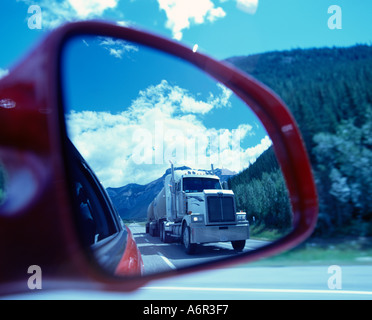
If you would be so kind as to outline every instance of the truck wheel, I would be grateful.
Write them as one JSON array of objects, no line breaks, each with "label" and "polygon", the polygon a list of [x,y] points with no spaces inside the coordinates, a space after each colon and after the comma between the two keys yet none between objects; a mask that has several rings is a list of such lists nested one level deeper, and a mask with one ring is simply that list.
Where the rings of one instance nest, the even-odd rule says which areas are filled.
[{"label": "truck wheel", "polygon": [[171,238],[169,234],[166,232],[164,226],[163,228],[162,232],[163,230],[162,241],[165,243],[169,243],[171,242]]},{"label": "truck wheel", "polygon": [[182,238],[184,247],[187,254],[192,254],[195,252],[196,248],[196,244],[192,243],[189,242],[191,241],[190,228],[188,227],[184,227],[183,230]]},{"label": "truck wheel", "polygon": [[150,224],[149,227],[149,233],[152,237],[156,237],[159,236],[159,230],[158,223],[154,223],[156,224]]},{"label": "truck wheel", "polygon": [[164,228],[163,223],[160,223],[159,226],[159,235],[161,242],[164,242],[164,237],[163,239],[164,234],[163,232]]},{"label": "truck wheel", "polygon": [[149,225],[149,235],[153,237],[154,237],[154,233],[153,229],[151,225]]},{"label": "truck wheel", "polygon": [[169,243],[171,242],[171,238],[169,234],[166,231],[164,225],[164,223],[161,223],[160,226],[160,231],[159,229],[160,236],[160,240],[165,243]]},{"label": "truck wheel", "polygon": [[232,245],[234,249],[235,250],[239,252],[240,252],[244,249],[246,242],[246,240],[239,240],[235,241],[231,241]]}]

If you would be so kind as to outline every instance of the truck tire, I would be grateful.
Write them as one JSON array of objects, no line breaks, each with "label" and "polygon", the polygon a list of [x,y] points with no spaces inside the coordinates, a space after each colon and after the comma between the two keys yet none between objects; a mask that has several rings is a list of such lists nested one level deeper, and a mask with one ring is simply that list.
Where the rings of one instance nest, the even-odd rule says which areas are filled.
[{"label": "truck tire", "polygon": [[164,228],[163,225],[162,221],[159,225],[159,235],[161,242],[165,242],[163,240],[163,231]]},{"label": "truck tire", "polygon": [[183,229],[182,236],[182,240],[185,251],[188,254],[192,254],[195,252],[196,248],[197,245],[193,243],[190,243],[191,239],[190,229],[188,226],[184,226]]},{"label": "truck tire", "polygon": [[159,227],[157,222],[154,226],[154,224],[151,224],[149,227],[149,233],[152,237],[156,237],[159,236]]},{"label": "truck tire", "polygon": [[153,229],[151,225],[149,225],[149,235],[153,237],[154,237],[154,233]]},{"label": "truck tire", "polygon": [[160,226],[160,240],[165,243],[169,243],[171,242],[171,238],[166,230],[165,231],[164,223],[161,223]]},{"label": "truck tire", "polygon": [[244,248],[246,243],[246,240],[239,240],[235,241],[231,241],[233,247],[235,251],[241,252]]}]

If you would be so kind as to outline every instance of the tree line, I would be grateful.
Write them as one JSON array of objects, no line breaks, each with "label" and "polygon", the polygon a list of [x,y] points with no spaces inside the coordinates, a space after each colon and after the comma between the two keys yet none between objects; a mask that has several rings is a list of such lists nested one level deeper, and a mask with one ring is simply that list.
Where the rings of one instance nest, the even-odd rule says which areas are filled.
[{"label": "tree line", "polygon": [[[267,53],[245,57],[236,57],[227,60],[252,75],[275,91],[286,103],[293,114],[300,128],[310,158],[319,196],[319,217],[317,226],[314,234],[318,236],[350,235],[365,236],[372,236],[372,47],[367,45],[358,45],[346,48],[328,48],[298,49],[287,51]],[[244,185],[250,185],[253,180],[246,180],[238,186],[233,184],[238,193],[237,197],[240,204]],[[256,206],[246,201],[246,206]],[[262,174],[261,182],[264,183]]]},{"label": "tree line", "polygon": [[253,227],[258,227],[262,230],[274,230],[280,232],[284,232],[291,228],[292,221],[291,212],[288,194],[283,176],[277,161],[272,147],[270,147],[248,168],[237,175],[232,177],[228,180],[229,188],[233,190],[236,198],[237,209],[245,211],[248,219]]}]

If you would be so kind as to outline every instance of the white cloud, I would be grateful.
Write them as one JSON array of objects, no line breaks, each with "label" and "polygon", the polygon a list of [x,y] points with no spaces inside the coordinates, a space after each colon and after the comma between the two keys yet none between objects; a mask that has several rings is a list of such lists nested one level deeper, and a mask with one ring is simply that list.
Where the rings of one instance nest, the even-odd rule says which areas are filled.
[{"label": "white cloud", "polygon": [[181,108],[183,112],[196,113],[200,113],[204,114],[210,111],[213,107],[213,105],[209,103],[202,101],[197,101],[192,97],[188,96],[184,96],[181,102]]},{"label": "white cloud", "polygon": [[159,6],[160,9],[165,11],[167,18],[166,27],[172,31],[173,37],[178,40],[181,40],[183,35],[182,33],[184,29],[188,29],[192,23],[197,24],[203,24],[207,21],[212,22],[227,15],[221,7],[215,7],[214,3],[210,0],[158,0]]},{"label": "white cloud", "polygon": [[139,50],[138,47],[131,44],[123,40],[110,38],[108,37],[102,37],[101,43],[99,44],[107,50],[108,50],[110,55],[112,55],[117,58],[121,59],[123,55],[127,52],[136,52]]},{"label": "white cloud", "polygon": [[103,12],[108,9],[112,9],[116,7],[119,0],[68,0],[68,1],[71,6],[75,11],[80,18],[85,19],[89,17],[102,15]]},{"label": "white cloud", "polygon": [[[226,16],[226,13],[222,7],[214,4],[218,1],[208,0],[157,0],[159,5],[160,10],[164,10],[167,18],[166,27],[172,31],[173,37],[178,40],[182,39],[184,30],[189,28],[192,24],[196,25],[215,21]],[[57,27],[63,23],[79,20],[99,18],[108,10],[115,10],[120,0],[39,0],[37,3],[40,7],[42,11],[42,28],[47,28],[51,29]],[[254,14],[258,6],[258,0],[235,0],[237,4],[237,8],[250,14]],[[16,0],[22,2],[30,6],[36,3],[32,0]],[[117,24],[127,26],[133,23],[121,20]],[[220,0],[219,3],[222,4],[228,0]]]},{"label": "white cloud", "polygon": [[[91,166],[105,187],[118,187],[130,183],[137,183],[144,184],[160,177],[169,166],[169,160],[180,166],[185,165],[195,168],[209,169],[212,162],[216,168],[218,167],[238,171],[252,163],[271,143],[268,138],[263,139],[259,145],[245,150],[241,148],[240,141],[253,133],[251,125],[243,124],[232,130],[224,129],[207,128],[199,117],[214,108],[228,107],[228,103],[221,104],[221,101],[227,101],[226,93],[220,85],[220,94],[209,98],[204,101],[195,99],[188,91],[179,87],[169,85],[167,81],[163,81],[157,85],[151,86],[140,92],[137,98],[126,111],[116,114],[86,111],[69,113],[67,117],[69,136]],[[197,110],[196,106],[202,107]]]},{"label": "white cloud", "polygon": [[9,73],[9,70],[0,68],[0,79],[5,76]]},{"label": "white cloud", "polygon": [[237,8],[247,13],[251,14],[255,14],[257,10],[258,4],[258,0],[236,0],[237,4]]},{"label": "white cloud", "polygon": [[215,108],[228,107],[230,106],[229,99],[232,93],[231,90],[220,84],[216,84],[220,90],[220,94],[216,97],[211,94],[205,101],[201,100],[198,100],[186,90],[177,86],[170,86],[167,81],[163,80],[161,83],[155,86],[150,86],[145,90],[139,92],[139,96],[130,108],[137,110],[134,112],[139,112],[138,110],[142,110],[146,107],[151,108],[155,107],[164,112],[171,114],[177,111],[183,113],[204,114]]},{"label": "white cloud", "polygon": [[[101,17],[106,10],[115,8],[120,0],[45,0],[41,0],[36,3],[40,6],[42,14],[42,27],[45,28],[52,29],[57,27],[63,23],[78,20],[97,18]],[[29,6],[35,4],[35,1],[29,0],[19,0]]]},{"label": "white cloud", "polygon": [[117,25],[125,27],[130,27],[130,26],[132,23],[128,21],[121,20],[116,22],[117,24]]},{"label": "white cloud", "polygon": [[248,148],[243,151],[242,150],[241,158],[242,156],[242,161],[245,165],[250,164],[254,163],[257,158],[272,145],[272,141],[270,140],[269,136],[265,136],[260,142],[259,144],[253,147]]}]

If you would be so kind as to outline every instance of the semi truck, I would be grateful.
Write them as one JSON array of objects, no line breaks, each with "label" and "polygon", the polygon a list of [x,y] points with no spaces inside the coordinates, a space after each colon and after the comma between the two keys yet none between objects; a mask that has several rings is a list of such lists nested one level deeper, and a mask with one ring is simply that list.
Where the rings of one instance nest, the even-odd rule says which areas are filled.
[{"label": "semi truck", "polygon": [[159,236],[162,242],[167,242],[181,241],[187,254],[193,254],[199,244],[218,242],[231,242],[233,248],[237,251],[242,251],[249,236],[249,226],[245,212],[236,212],[235,196],[232,190],[224,189],[218,176],[214,174],[213,165],[210,172],[202,170],[175,170],[171,163],[171,170],[164,180],[164,186],[148,207],[147,214],[146,232],[153,236]]}]

